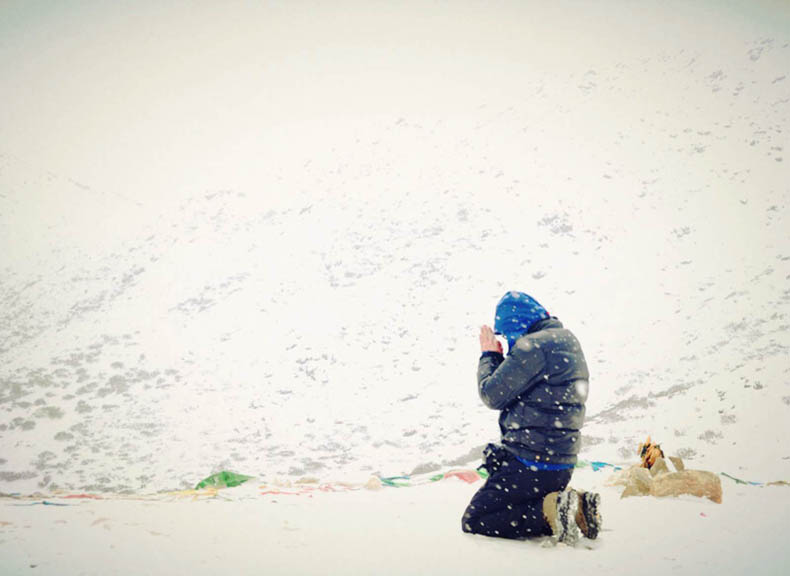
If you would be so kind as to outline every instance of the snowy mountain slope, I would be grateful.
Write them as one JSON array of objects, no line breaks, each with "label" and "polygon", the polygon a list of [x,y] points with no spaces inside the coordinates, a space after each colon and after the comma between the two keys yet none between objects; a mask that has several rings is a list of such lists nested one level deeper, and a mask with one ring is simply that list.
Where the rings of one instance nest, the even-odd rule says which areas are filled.
[{"label": "snowy mountain slope", "polygon": [[[581,338],[592,371],[584,458],[624,460],[646,433],[702,466],[747,472],[763,480],[789,476],[790,455],[779,442],[790,407],[788,352],[790,249],[787,218],[788,30],[755,15],[742,20],[734,12],[704,13],[710,24],[694,29],[687,22],[704,8],[652,7],[644,15],[546,12],[543,24],[515,5],[482,19],[479,7],[471,3],[450,17],[437,7],[414,26],[409,9],[393,11],[387,31],[370,32],[380,15],[358,9],[326,28],[298,9],[232,9],[215,18],[209,4],[190,14],[162,8],[147,38],[131,22],[103,8],[33,18],[2,44],[3,75],[4,88],[35,84],[50,96],[31,99],[18,89],[3,114],[0,141],[0,438],[0,490],[28,492],[40,488],[151,490],[189,484],[219,467],[256,474],[341,476],[400,472],[477,458],[479,447],[497,436],[496,415],[480,405],[475,388],[478,325],[492,322],[495,302],[507,288],[529,291]],[[629,17],[661,24],[638,33],[626,26]],[[175,16],[185,19],[168,35]]]}]

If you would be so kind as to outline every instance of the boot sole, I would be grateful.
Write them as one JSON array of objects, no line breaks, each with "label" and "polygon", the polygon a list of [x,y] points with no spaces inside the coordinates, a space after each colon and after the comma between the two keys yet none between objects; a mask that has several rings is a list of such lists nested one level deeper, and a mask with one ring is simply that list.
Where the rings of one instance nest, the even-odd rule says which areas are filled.
[{"label": "boot sole", "polygon": [[558,516],[557,521],[559,528],[557,538],[559,542],[563,542],[568,545],[573,546],[579,541],[579,528],[575,520],[578,504],[578,494],[573,490],[563,491],[558,497],[557,502],[557,512]]},{"label": "boot sole", "polygon": [[591,540],[596,539],[600,530],[602,522],[600,511],[600,495],[596,493],[585,493],[582,499],[582,512],[587,528],[585,536]]}]

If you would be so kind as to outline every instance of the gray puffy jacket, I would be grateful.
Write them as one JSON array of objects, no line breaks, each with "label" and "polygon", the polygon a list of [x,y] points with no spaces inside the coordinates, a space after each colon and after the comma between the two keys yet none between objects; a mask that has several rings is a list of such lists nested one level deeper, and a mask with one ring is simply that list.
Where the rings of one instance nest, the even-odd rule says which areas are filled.
[{"label": "gray puffy jacket", "polygon": [[478,372],[478,390],[483,403],[493,409],[501,410],[499,421],[503,445],[516,456],[532,461],[557,464],[576,464],[580,443],[580,430],[584,420],[589,374],[586,362],[578,340],[558,319],[551,317],[537,322],[515,342],[507,357],[497,352],[484,352],[479,361]]}]

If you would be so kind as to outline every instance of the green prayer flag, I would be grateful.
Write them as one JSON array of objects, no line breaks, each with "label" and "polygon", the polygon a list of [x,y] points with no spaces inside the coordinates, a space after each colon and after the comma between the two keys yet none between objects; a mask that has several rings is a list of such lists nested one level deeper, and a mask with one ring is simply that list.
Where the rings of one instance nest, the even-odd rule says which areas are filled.
[{"label": "green prayer flag", "polygon": [[226,487],[237,487],[253,477],[228,471],[221,471],[204,479],[197,484],[196,489],[201,489],[209,487],[223,488]]}]

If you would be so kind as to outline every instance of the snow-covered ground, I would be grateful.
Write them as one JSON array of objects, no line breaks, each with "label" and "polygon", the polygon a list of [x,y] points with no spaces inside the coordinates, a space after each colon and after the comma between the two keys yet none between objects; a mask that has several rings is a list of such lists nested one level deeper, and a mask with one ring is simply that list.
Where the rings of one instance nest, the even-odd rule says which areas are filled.
[{"label": "snow-covered ground", "polygon": [[659,501],[649,498],[619,499],[619,490],[603,486],[607,475],[589,469],[578,472],[573,483],[601,491],[606,516],[604,530],[596,541],[582,540],[576,548],[552,544],[547,538],[525,541],[508,541],[461,533],[460,515],[479,484],[467,485],[456,478],[414,488],[389,488],[379,492],[317,493],[313,496],[254,496],[256,486],[228,489],[229,500],[150,502],[130,500],[89,501],[65,507],[9,505],[2,507],[2,519],[13,524],[4,527],[4,574],[57,574],[63,576],[82,574],[333,574],[430,575],[550,573],[624,575],[682,574],[709,576],[785,574],[787,564],[786,531],[790,505],[786,487],[754,488],[726,484],[723,505],[689,496]]},{"label": "snow-covered ground", "polygon": [[[496,414],[481,405],[475,390],[479,324],[492,322],[495,302],[508,289],[528,291],[578,335],[592,372],[583,458],[625,462],[647,434],[693,466],[755,480],[790,480],[790,451],[784,441],[790,409],[790,168],[790,9],[786,2],[607,2],[404,3],[6,2],[0,5],[0,430],[0,492],[26,494],[61,490],[136,494],[190,487],[210,473],[226,468],[264,478],[311,476],[354,481],[478,462],[481,447],[497,437]],[[418,509],[439,498],[432,526],[446,526],[447,550],[524,550],[509,543],[483,544],[460,533],[457,521],[469,489],[415,488]],[[779,488],[725,493],[722,520],[745,514],[737,530],[758,524],[758,510],[786,511],[789,496]],[[44,537],[48,509],[0,510],[0,520],[27,516],[30,532],[3,527],[1,545]],[[612,507],[614,519],[646,513],[694,515],[692,503],[648,501]],[[242,515],[252,531],[256,513],[213,503],[202,520],[213,524]],[[333,500],[294,506],[297,518],[334,518]],[[621,531],[604,534],[599,552],[626,550],[629,542]],[[376,505],[393,512],[406,504],[388,492],[375,493]],[[102,502],[122,517],[143,510]],[[430,533],[413,557],[431,553]],[[177,503],[184,524],[197,513]],[[381,542],[388,542],[387,521],[381,520]],[[357,572],[376,571],[363,558]]]}]

